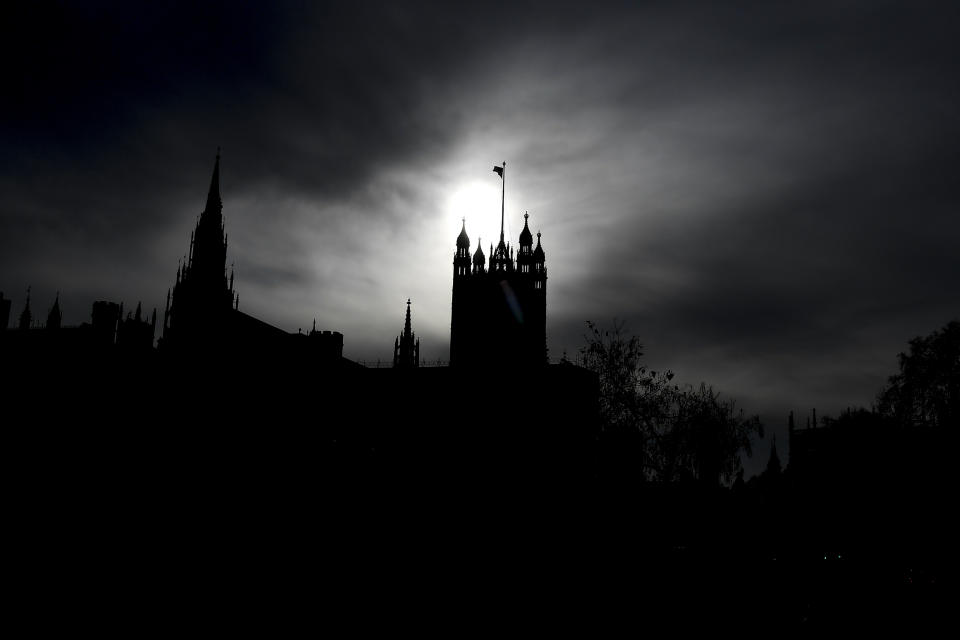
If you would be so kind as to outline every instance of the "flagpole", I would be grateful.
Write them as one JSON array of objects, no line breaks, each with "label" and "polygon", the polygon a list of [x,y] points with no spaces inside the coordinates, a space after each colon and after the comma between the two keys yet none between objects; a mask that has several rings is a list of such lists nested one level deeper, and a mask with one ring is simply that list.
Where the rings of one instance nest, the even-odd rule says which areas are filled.
[{"label": "flagpole", "polygon": [[505,169],[506,161],[503,161],[502,165],[503,169],[501,177],[502,179],[502,197],[501,220],[501,230],[500,239],[502,243],[504,239],[504,222],[505,200]]}]

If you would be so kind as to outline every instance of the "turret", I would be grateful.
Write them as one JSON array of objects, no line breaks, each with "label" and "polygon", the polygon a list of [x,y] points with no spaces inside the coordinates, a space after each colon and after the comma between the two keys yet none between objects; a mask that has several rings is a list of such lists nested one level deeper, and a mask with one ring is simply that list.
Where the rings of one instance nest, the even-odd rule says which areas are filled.
[{"label": "turret", "polygon": [[534,275],[534,288],[538,290],[545,291],[547,272],[545,266],[545,255],[541,243],[541,234],[538,230],[537,237],[537,245],[532,254],[531,270]]},{"label": "turret", "polygon": [[419,366],[419,342],[412,330],[411,315],[411,302],[408,298],[404,326],[402,334],[395,339],[393,366],[396,368],[415,368]]},{"label": "turret", "polygon": [[470,241],[465,229],[465,219],[464,217],[462,229],[456,241],[456,251],[454,261],[454,277],[468,275],[470,268],[470,255],[469,253]]},{"label": "turret", "polygon": [[517,270],[523,274],[529,274],[532,270],[533,255],[532,236],[528,224],[529,213],[527,211],[524,216],[524,226],[519,238],[519,249],[517,257]]},{"label": "turret", "polygon": [[482,243],[478,237],[478,246],[473,258],[473,268],[472,272],[475,274],[485,272],[485,256],[482,250]]}]

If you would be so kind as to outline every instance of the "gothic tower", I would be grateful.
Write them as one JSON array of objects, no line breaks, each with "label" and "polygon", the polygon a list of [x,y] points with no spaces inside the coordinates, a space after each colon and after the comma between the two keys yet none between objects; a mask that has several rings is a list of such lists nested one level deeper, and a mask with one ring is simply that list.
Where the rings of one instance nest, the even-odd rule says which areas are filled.
[{"label": "gothic tower", "polygon": [[420,344],[412,330],[411,321],[410,299],[408,298],[404,328],[401,335],[396,338],[394,349],[393,368],[414,368],[419,366]]},{"label": "gothic tower", "polygon": [[188,255],[181,261],[172,293],[168,292],[168,301],[164,319],[162,338],[163,346],[180,348],[190,345],[210,345],[222,331],[226,317],[236,300],[232,273],[228,276],[226,269],[226,258],[228,239],[225,233],[220,188],[220,153],[218,149],[205,207],[192,233]]},{"label": "gothic tower", "polygon": [[[454,367],[474,368],[533,367],[547,364],[546,337],[546,278],[545,257],[538,232],[536,248],[528,225],[529,213],[524,216],[524,226],[519,237],[519,250],[515,255],[512,247],[505,241],[502,210],[500,239],[496,247],[491,247],[488,265],[484,266],[485,257],[479,245],[474,255],[471,268],[469,248],[470,242],[464,224],[456,244],[452,300],[450,365]],[[503,177],[504,167],[496,167],[495,171]]]}]

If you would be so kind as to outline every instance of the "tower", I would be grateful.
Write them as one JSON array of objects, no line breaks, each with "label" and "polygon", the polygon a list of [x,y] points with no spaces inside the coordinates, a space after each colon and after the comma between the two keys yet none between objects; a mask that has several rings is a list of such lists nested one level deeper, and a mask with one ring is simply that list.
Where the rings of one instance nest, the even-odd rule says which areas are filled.
[{"label": "tower", "polygon": [[222,333],[226,317],[236,301],[232,273],[228,277],[226,266],[228,238],[225,233],[220,186],[220,152],[218,148],[205,207],[199,217],[191,237],[189,252],[180,263],[172,293],[168,292],[168,306],[165,312],[162,340],[166,347],[182,347],[188,345],[210,345]]},{"label": "tower", "polygon": [[[450,364],[454,367],[472,368],[535,367],[547,364],[546,337],[546,277],[545,256],[538,232],[536,248],[529,226],[529,213],[524,214],[524,226],[519,237],[519,250],[516,255],[504,236],[504,211],[502,198],[500,239],[496,247],[491,247],[488,265],[484,266],[485,257],[480,245],[474,254],[471,267],[469,252],[470,241],[464,224],[456,244],[452,300]],[[504,179],[505,164],[493,169]]]},{"label": "tower", "polygon": [[410,299],[408,299],[407,304],[404,328],[401,334],[395,340],[393,364],[393,368],[415,368],[419,366],[419,358],[420,348],[419,339],[416,339],[412,330],[411,319]]}]

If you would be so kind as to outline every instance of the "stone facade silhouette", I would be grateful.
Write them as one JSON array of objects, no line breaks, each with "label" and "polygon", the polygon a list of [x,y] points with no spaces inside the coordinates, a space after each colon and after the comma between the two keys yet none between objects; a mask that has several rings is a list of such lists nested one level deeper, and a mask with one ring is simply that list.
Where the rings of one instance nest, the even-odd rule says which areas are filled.
[{"label": "stone facade silhouette", "polygon": [[194,348],[200,345],[209,346],[223,338],[231,308],[237,309],[239,300],[233,288],[233,273],[226,274],[226,260],[228,240],[225,230],[220,189],[220,154],[218,149],[205,207],[191,235],[189,253],[178,267],[175,284],[172,291],[168,291],[161,342],[161,348]]},{"label": "stone facade silhouette", "polygon": [[535,249],[528,223],[529,214],[524,215],[524,226],[519,237],[519,249],[515,255],[512,246],[505,242],[502,224],[499,242],[495,249],[491,244],[489,260],[485,258],[480,241],[471,259],[469,238],[465,221],[456,242],[453,279],[450,358],[451,367],[543,366],[547,364],[546,329],[546,292],[547,270],[539,231]]},{"label": "stone facade silhouette", "polygon": [[410,299],[408,299],[404,327],[402,332],[395,340],[393,362],[393,368],[414,368],[419,366],[420,354],[420,343],[412,330],[411,319]]},{"label": "stone facade silhouette", "polygon": [[220,153],[218,148],[205,206],[191,235],[189,251],[178,267],[174,287],[168,291],[161,338],[158,342],[158,350],[188,356],[213,352],[230,355],[234,359],[248,358],[287,359],[311,359],[317,364],[325,365],[340,364],[342,360],[343,334],[331,331],[317,331],[315,324],[309,334],[287,332],[240,311],[239,295],[234,286],[234,270],[227,271],[228,236],[226,232],[220,186]]}]

